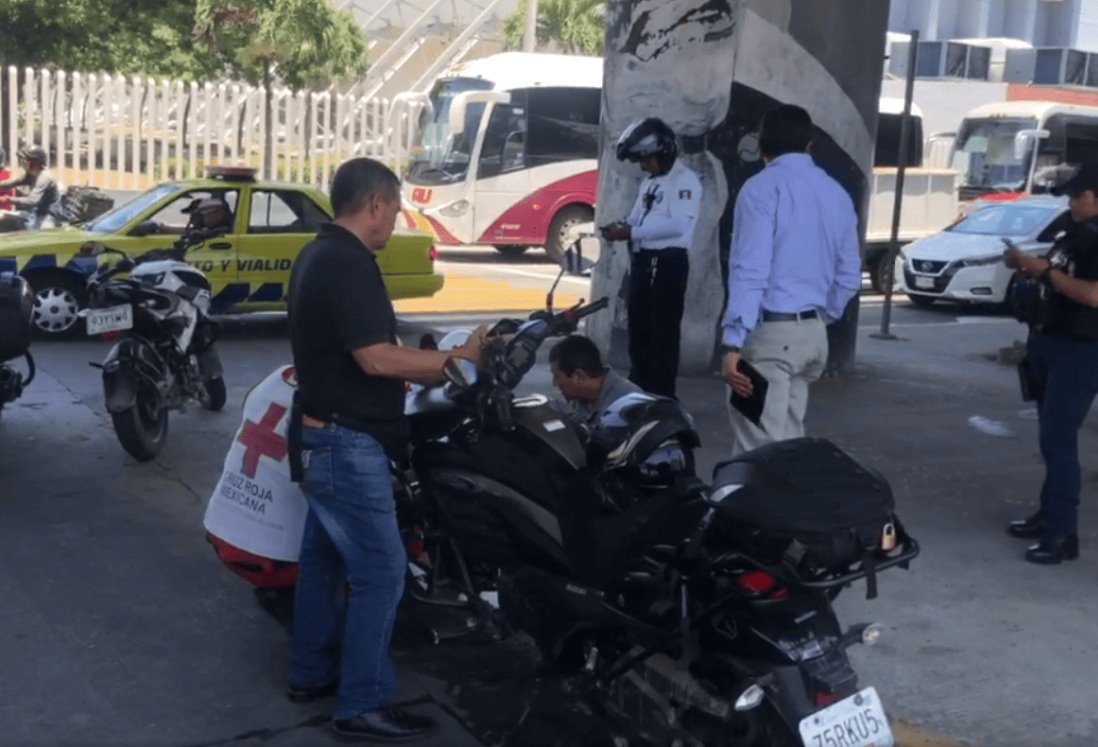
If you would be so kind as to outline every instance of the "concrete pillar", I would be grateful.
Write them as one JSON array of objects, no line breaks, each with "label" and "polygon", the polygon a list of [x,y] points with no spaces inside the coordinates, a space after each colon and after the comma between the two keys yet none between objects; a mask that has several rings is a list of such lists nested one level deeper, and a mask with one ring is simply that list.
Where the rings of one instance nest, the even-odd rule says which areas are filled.
[{"label": "concrete pillar", "polygon": [[[817,162],[839,180],[862,208],[871,167],[889,3],[878,0],[612,0],[608,1],[597,224],[601,225],[624,217],[632,206],[642,174],[636,167],[616,161],[613,144],[630,121],[652,115],[665,119],[681,136],[684,161],[700,176],[706,196],[691,252],[691,268],[683,326],[680,373],[693,374],[713,371],[725,294],[733,203],[741,184],[763,167],[757,152],[757,128],[763,112],[784,101],[806,107],[817,126],[813,150]],[[592,316],[589,331],[619,368],[628,366],[624,282],[629,263],[622,244],[594,271],[594,297],[611,296],[613,312]],[[841,369],[853,359],[858,307],[856,298],[843,321],[831,327],[832,369]]]}]

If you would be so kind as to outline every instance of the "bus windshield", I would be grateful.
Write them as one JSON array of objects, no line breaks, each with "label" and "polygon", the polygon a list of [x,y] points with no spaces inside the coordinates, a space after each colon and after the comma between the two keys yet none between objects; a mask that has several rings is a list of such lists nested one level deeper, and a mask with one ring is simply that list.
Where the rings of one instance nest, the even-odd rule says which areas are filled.
[{"label": "bus windshield", "polygon": [[1021,159],[1015,157],[1015,136],[1022,130],[1036,129],[1037,121],[1033,118],[1004,118],[965,119],[958,134],[951,166],[962,173],[962,187],[989,192],[1008,192],[1025,191],[1033,153],[1033,148]]},{"label": "bus windshield", "polygon": [[430,94],[430,107],[426,108],[421,115],[416,142],[413,148],[407,175],[409,181],[416,184],[447,184],[462,180],[468,171],[472,153],[485,107],[484,103],[472,103],[466,107],[464,131],[455,138],[449,129],[449,118],[450,106],[455,96],[463,92],[490,90],[494,87],[490,81],[472,78],[453,78],[437,81]]}]

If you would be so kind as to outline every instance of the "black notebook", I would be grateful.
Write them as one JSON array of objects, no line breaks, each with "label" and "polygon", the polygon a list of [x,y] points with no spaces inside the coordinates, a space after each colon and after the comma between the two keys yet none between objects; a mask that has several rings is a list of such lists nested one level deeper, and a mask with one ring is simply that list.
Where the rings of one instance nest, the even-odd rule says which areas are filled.
[{"label": "black notebook", "polygon": [[761,417],[764,410],[768,386],[768,381],[759,371],[740,358],[737,369],[740,373],[744,374],[751,380],[753,388],[751,396],[743,397],[732,390],[730,396],[730,404],[755,425],[765,430],[761,424]]}]

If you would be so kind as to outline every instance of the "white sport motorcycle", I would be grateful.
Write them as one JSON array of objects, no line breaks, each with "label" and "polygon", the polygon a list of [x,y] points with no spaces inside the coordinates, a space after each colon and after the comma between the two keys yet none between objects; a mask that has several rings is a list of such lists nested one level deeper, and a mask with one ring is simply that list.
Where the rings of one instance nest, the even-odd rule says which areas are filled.
[{"label": "white sport motorcycle", "polygon": [[81,251],[87,255],[115,254],[122,259],[100,266],[87,282],[89,307],[83,312],[89,336],[120,337],[101,364],[91,363],[102,370],[106,406],[122,447],[140,462],[157,457],[168,435],[168,411],[181,410],[193,400],[212,412],[223,409],[227,396],[221,361],[213,346],[221,327],[209,317],[212,287],[204,274],[183,260],[187,249],[211,238],[211,232],[191,227],[171,249],[156,249],[132,259],[123,252],[95,243],[85,245]]}]

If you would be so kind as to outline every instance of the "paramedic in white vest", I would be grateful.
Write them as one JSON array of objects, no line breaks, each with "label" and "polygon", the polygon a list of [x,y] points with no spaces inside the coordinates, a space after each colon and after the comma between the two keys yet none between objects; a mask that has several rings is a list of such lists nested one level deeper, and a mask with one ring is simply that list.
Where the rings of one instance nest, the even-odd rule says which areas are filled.
[{"label": "paramedic in white vest", "polygon": [[602,235],[609,241],[629,241],[631,257],[627,305],[629,348],[631,363],[630,380],[642,389],[658,395],[675,397],[679,361],[681,327],[689,270],[688,250],[692,243],[702,199],[702,185],[696,174],[677,159],[678,147],[674,131],[659,118],[647,118],[629,126],[617,141],[618,160],[636,162],[649,175],[641,184],[634,208],[625,221],[602,227]]}]

